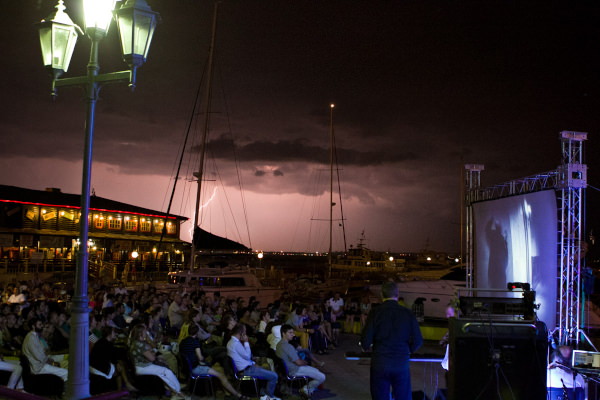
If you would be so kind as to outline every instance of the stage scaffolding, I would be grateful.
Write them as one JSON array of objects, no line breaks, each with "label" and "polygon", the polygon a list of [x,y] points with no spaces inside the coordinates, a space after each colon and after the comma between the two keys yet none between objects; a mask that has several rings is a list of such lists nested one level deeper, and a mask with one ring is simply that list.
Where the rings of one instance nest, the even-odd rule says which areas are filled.
[{"label": "stage scaffolding", "polygon": [[553,189],[560,193],[559,213],[557,235],[558,239],[557,254],[559,261],[559,269],[557,279],[557,319],[558,339],[561,344],[578,344],[584,334],[581,330],[582,313],[581,294],[581,273],[583,262],[580,251],[584,226],[583,216],[584,190],[587,185],[587,167],[584,163],[584,154],[583,143],[587,138],[587,133],[568,131],[562,131],[559,136],[562,148],[562,164],[555,170],[484,188],[480,188],[480,175],[484,167],[479,164],[465,164],[465,231],[467,282],[467,288],[473,288],[474,265],[475,261],[474,247],[475,243],[472,204],[479,201],[491,200],[549,189]]}]

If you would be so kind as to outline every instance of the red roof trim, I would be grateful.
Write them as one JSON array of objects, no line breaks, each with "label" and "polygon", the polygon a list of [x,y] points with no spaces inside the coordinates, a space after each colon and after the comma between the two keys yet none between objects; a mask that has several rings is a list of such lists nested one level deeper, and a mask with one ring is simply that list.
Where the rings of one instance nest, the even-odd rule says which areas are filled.
[{"label": "red roof trim", "polygon": [[[62,205],[57,205],[41,203],[29,202],[13,200],[4,200],[0,199],[0,202],[9,203],[14,203],[21,204],[42,206],[67,208],[76,209],[82,208],[78,206]],[[115,213],[130,214],[150,217],[161,218],[165,219],[165,215],[158,215],[141,213],[128,211],[111,210],[95,208],[90,207],[90,210],[98,211]],[[168,219],[178,219],[173,216],[169,216]]]}]

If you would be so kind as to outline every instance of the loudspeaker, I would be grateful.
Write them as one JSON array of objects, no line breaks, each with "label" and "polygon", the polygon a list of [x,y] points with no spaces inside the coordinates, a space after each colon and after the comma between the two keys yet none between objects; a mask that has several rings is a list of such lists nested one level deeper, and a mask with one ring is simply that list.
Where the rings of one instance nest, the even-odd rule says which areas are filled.
[{"label": "loudspeaker", "polygon": [[520,400],[546,400],[547,332],[545,325],[541,322],[522,321],[488,321],[451,318],[449,323],[450,343],[448,382],[449,400],[477,399],[482,400],[501,398]]}]

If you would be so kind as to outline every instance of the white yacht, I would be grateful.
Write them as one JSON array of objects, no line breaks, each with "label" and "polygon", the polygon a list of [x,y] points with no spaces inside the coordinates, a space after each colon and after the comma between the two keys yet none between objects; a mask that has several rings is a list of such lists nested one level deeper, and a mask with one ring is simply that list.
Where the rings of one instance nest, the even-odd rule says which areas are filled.
[{"label": "white yacht", "polygon": [[284,290],[281,286],[266,279],[261,279],[257,276],[256,271],[251,270],[247,267],[227,267],[225,268],[201,268],[193,270],[186,270],[171,272],[168,275],[168,282],[165,287],[167,289],[174,289],[179,288],[191,291],[196,290],[201,290],[212,296],[215,292],[219,292],[222,298],[234,298],[241,297],[247,301],[249,297],[254,296],[262,307],[280,298]]}]

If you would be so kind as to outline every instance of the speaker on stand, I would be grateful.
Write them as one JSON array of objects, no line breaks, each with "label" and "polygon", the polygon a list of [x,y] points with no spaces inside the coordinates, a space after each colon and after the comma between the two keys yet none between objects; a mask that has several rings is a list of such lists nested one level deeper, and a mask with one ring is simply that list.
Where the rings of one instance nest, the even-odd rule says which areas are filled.
[{"label": "speaker on stand", "polygon": [[546,400],[547,339],[547,330],[544,322],[526,321],[487,321],[479,319],[461,319],[451,318],[449,323],[450,361],[448,376],[448,386],[449,400],[483,400],[501,398],[520,400]]}]

